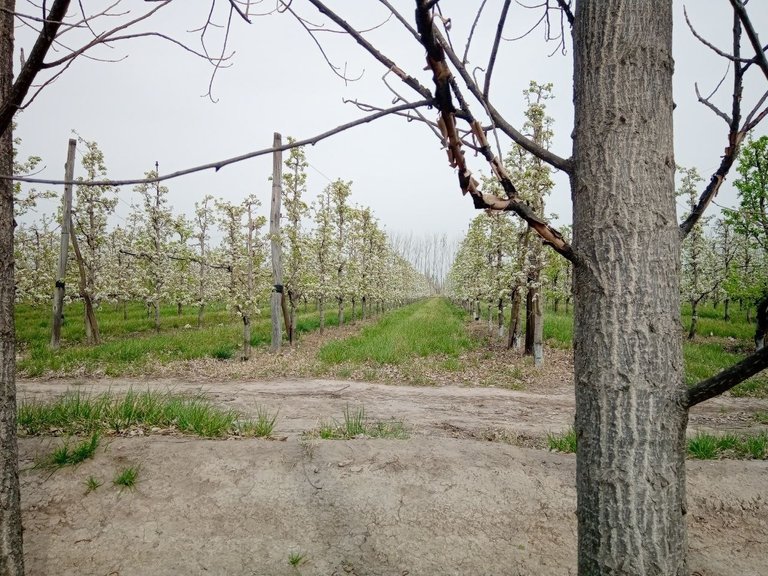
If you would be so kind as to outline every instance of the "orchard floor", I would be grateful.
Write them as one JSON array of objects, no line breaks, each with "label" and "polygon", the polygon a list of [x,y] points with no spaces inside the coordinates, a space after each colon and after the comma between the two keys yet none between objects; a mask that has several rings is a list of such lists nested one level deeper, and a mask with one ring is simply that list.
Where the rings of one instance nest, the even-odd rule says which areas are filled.
[{"label": "orchard floor", "polygon": [[[93,460],[54,473],[32,468],[36,459],[62,440],[50,438],[20,438],[20,457],[27,571],[29,575],[159,576],[163,575],[282,576],[337,575],[341,576],[494,575],[551,576],[576,574],[575,457],[540,448],[548,432],[559,432],[572,425],[574,404],[572,388],[565,385],[538,394],[494,388],[396,386],[345,381],[303,379],[278,381],[218,381],[202,385],[215,403],[255,415],[257,405],[280,410],[274,440],[239,439],[211,440],[163,434],[105,439]],[[688,512],[691,573],[703,576],[756,576],[768,574],[768,461],[689,461],[688,466]],[[369,419],[403,421],[410,432],[410,439],[305,440],[302,433],[333,417],[339,419],[347,405],[364,406]],[[689,430],[759,430],[752,413],[768,410],[768,401],[722,397],[693,410]],[[177,391],[200,390],[202,384],[185,379],[19,381],[19,398],[51,397],[72,386],[95,391],[173,387]],[[119,491],[111,482],[116,471],[129,464],[141,467],[136,489]],[[86,496],[85,481],[91,475],[105,483]],[[297,569],[289,563],[291,553],[304,556]]]}]

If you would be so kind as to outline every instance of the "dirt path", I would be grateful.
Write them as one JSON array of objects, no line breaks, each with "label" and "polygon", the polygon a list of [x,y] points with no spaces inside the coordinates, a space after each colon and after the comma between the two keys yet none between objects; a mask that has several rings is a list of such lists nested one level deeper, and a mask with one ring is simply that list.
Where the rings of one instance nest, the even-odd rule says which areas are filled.
[{"label": "dirt path", "polygon": [[[482,388],[452,386],[434,387],[417,387],[330,380],[295,380],[244,382],[200,383],[174,379],[151,380],[109,379],[84,384],[80,381],[23,381],[19,383],[19,398],[48,397],[75,388],[91,392],[155,389],[188,392],[204,391],[215,403],[255,416],[258,406],[280,411],[276,434],[292,437],[317,427],[319,421],[341,418],[345,406],[364,406],[367,416],[376,420],[396,419],[404,422],[413,436],[485,438],[494,432],[515,436],[541,438],[552,432],[560,432],[573,425],[574,399],[572,390],[562,389],[549,395],[488,387]],[[724,396],[698,406],[691,413],[689,428],[692,433],[699,430],[738,431],[767,429],[752,417],[758,411],[768,412],[768,400]]]},{"label": "dirt path", "polygon": [[[276,432],[284,441],[246,440],[207,441],[192,438],[158,436],[112,439],[95,457],[77,468],[50,473],[28,469],[59,440],[24,438],[20,439],[26,549],[29,574],[159,575],[191,574],[288,576],[333,575],[575,575],[575,457],[486,440],[491,439],[533,444],[548,432],[566,429],[573,420],[573,394],[542,395],[491,388],[411,388],[353,382],[301,381],[209,383],[202,387],[218,403],[253,415],[258,405],[281,410]],[[703,576],[768,575],[768,504],[768,461],[719,461],[688,463],[691,569]],[[301,441],[300,434],[328,418],[340,418],[345,405],[364,405],[369,418],[403,420],[411,433],[410,440]],[[754,427],[753,411],[768,410],[768,401],[721,398],[695,411],[691,427]],[[21,381],[19,398],[49,397],[70,388],[73,383]],[[129,464],[141,466],[138,489],[120,491],[110,483],[116,471]],[[104,380],[77,387],[93,392],[147,387],[145,380]],[[150,387],[194,391],[202,386],[176,380],[152,381]],[[97,490],[85,496],[85,481],[91,475],[105,483]],[[305,561],[296,571],[287,561],[291,552],[305,553]]]}]

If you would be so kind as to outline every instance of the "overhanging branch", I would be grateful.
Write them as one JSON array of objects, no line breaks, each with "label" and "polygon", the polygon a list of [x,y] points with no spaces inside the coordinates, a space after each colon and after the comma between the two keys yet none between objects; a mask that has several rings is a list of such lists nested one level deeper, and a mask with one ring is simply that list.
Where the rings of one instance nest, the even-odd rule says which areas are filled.
[{"label": "overhanging branch", "polygon": [[726,392],[740,383],[768,367],[768,347],[766,347],[733,366],[708,379],[704,380],[688,390],[686,397],[688,408]]},{"label": "overhanging branch", "polygon": [[0,180],[11,180],[23,182],[56,185],[62,185],[73,184],[81,186],[118,186],[155,183],[180,177],[186,175],[211,169],[217,171],[226,166],[271,153],[277,150],[283,151],[307,145],[313,145],[322,140],[349,129],[378,119],[385,116],[407,110],[432,105],[432,100],[423,100],[415,102],[398,105],[347,123],[315,136],[302,140],[286,144],[276,149],[271,147],[211,163],[205,164],[150,178],[117,180],[77,181],[56,180],[25,177],[0,175]]}]

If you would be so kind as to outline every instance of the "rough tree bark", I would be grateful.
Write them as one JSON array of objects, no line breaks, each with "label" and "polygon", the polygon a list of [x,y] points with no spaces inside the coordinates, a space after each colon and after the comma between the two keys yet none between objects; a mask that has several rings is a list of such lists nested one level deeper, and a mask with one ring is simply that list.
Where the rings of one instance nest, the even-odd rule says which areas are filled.
[{"label": "rough tree bark", "polygon": [[574,204],[575,298],[575,376],[576,392],[578,563],[580,575],[686,575],[686,550],[684,445],[687,414],[683,404],[682,349],[679,333],[679,271],[680,233],[676,223],[672,117],[672,1],[660,0],[627,3],[622,0],[581,0],[577,5],[574,32],[574,168],[570,179]]},{"label": "rough tree bark", "polygon": [[[13,246],[14,228],[13,181],[3,179],[0,183],[0,456],[1,460],[0,496],[0,573],[4,576],[19,576],[24,574],[18,467],[18,452],[16,432],[16,399],[15,376],[14,269]],[[8,100],[13,80],[14,0],[0,0],[0,94],[0,99],[4,102]],[[10,175],[13,171],[13,137],[10,125],[0,135],[0,172]]]}]

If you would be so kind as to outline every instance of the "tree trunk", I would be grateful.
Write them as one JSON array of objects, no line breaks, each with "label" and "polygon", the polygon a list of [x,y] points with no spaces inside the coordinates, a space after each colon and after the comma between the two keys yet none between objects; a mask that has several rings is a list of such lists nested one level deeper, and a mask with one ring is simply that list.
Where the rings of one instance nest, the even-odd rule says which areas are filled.
[{"label": "tree trunk", "polygon": [[687,337],[688,340],[693,340],[695,336],[698,322],[698,310],[697,312],[698,304],[698,300],[691,301],[691,323],[689,331]]},{"label": "tree trunk", "polygon": [[536,296],[534,303],[534,313],[533,348],[534,366],[538,367],[542,366],[544,357],[543,340],[543,320],[541,298]]},{"label": "tree trunk", "polygon": [[679,321],[679,272],[680,232],[676,221],[672,119],[672,0],[647,0],[628,4],[622,0],[580,0],[576,5],[574,36],[574,170],[570,177],[574,207],[574,249],[578,257],[574,267],[575,363],[577,458],[578,575],[583,576],[682,576],[686,574],[685,436],[687,413],[682,403],[685,392]]},{"label": "tree trunk", "polygon": [[361,315],[362,313],[361,319],[364,321],[366,318],[366,305],[368,301],[366,297],[364,296],[362,297],[361,306]]},{"label": "tree trunk", "polygon": [[181,302],[177,302],[177,316],[182,316],[183,310],[183,306]]},{"label": "tree trunk", "polygon": [[[0,481],[0,573],[4,575],[23,576],[24,572],[18,467],[18,452],[16,432],[15,337],[14,305],[15,293],[13,247],[14,228],[13,181],[3,179],[0,183],[0,455],[2,470]],[[13,81],[13,55],[15,2],[11,0],[0,0],[0,61],[0,100],[6,101]],[[13,174],[13,135],[10,127],[0,135],[0,171],[5,174]]]},{"label": "tree trunk", "polygon": [[510,323],[508,341],[508,348],[516,350],[519,350],[521,342],[521,291],[519,287],[514,289],[510,315]]},{"label": "tree trunk", "polygon": [[342,298],[338,298],[338,326],[342,326],[344,323],[344,302]]},{"label": "tree trunk", "polygon": [[243,324],[243,344],[242,351],[241,360],[245,361],[249,360],[250,356],[251,348],[251,325],[249,316],[243,312],[242,316]]},{"label": "tree trunk", "polygon": [[768,294],[758,303],[756,316],[757,324],[756,331],[754,339],[756,351],[760,351],[765,347],[766,341],[766,335],[768,332]]},{"label": "tree trunk", "polygon": [[351,301],[352,305],[351,316],[351,321],[353,324],[355,320],[356,310],[356,299],[353,298]]},{"label": "tree trunk", "polygon": [[501,297],[498,302],[498,315],[497,313],[498,334],[499,338],[503,338],[504,334],[504,314],[503,316],[504,308],[504,303]]},{"label": "tree trunk", "polygon": [[84,318],[86,337],[88,344],[95,345],[100,343],[100,335],[97,321],[93,307],[91,296],[87,288],[85,265],[83,259],[76,233],[74,233],[74,227],[70,220],[71,239],[73,250],[78,267],[80,283],[80,295],[84,302],[85,316]]},{"label": "tree trunk", "polygon": [[526,294],[526,313],[525,336],[525,341],[524,354],[529,355],[533,354],[534,342],[535,320],[535,306],[534,301],[536,294],[536,288],[528,287]]},{"label": "tree trunk", "polygon": [[202,328],[204,311],[205,305],[206,304],[202,303],[199,306],[198,310],[197,323],[198,328]]},{"label": "tree trunk", "polygon": [[724,314],[723,318],[725,322],[730,320],[729,307],[730,302],[730,298],[726,297],[724,301]]},{"label": "tree trunk", "polygon": [[159,303],[159,299],[156,298],[153,303],[154,311],[154,324],[155,332],[158,333],[160,332],[160,318]]},{"label": "tree trunk", "polygon": [[321,335],[324,333],[325,320],[324,299],[320,298],[318,301],[319,315],[319,331]]}]

